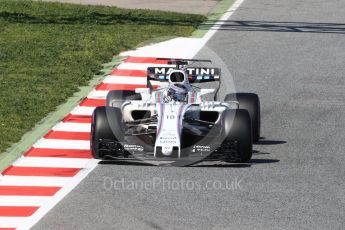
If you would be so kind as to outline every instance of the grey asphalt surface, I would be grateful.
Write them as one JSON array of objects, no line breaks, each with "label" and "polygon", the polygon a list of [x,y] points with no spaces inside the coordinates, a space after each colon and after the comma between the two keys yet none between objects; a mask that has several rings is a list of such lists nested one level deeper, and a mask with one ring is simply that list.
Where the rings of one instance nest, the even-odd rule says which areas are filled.
[{"label": "grey asphalt surface", "polygon": [[[208,47],[215,51],[229,67],[234,78],[237,91],[246,91],[258,93],[261,98],[262,112],[262,134],[263,138],[259,144],[254,146],[255,151],[252,161],[248,164],[236,165],[219,165],[205,164],[198,167],[173,168],[120,165],[100,165],[74,190],[39,222],[33,229],[244,229],[344,229],[345,223],[345,67],[345,1],[327,0],[246,0],[224,26],[208,43]],[[109,188],[111,183],[124,177],[124,184],[130,186],[130,181],[141,180],[165,183],[150,189],[123,189]],[[203,189],[208,181],[220,180],[223,188],[228,180],[228,189]],[[182,179],[189,181],[189,185],[182,188]],[[121,182],[117,182],[117,188],[121,186]],[[232,180],[234,187],[229,187]],[[180,182],[180,189],[175,185]],[[168,182],[172,183],[170,190]]]}]

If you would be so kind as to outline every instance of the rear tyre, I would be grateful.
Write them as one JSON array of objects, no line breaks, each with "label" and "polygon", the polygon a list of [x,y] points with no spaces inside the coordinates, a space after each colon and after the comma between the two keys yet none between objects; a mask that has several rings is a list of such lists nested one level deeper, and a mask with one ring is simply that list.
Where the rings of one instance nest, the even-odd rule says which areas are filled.
[{"label": "rear tyre", "polygon": [[97,107],[94,111],[92,116],[91,131],[91,148],[92,154],[95,159],[102,159],[103,155],[101,149],[102,145],[101,140],[109,140],[117,142],[123,141],[124,137],[124,133],[122,125],[122,114],[120,108],[107,107],[101,106],[103,107]]},{"label": "rear tyre", "polygon": [[257,143],[259,141],[260,135],[261,122],[260,107],[260,101],[258,95],[253,93],[233,93],[231,94],[227,94],[225,97],[224,101],[238,101],[239,103],[239,109],[244,109],[248,111],[251,119],[252,121],[252,125],[253,143]]},{"label": "rear tyre", "polygon": [[232,144],[232,143],[236,143],[237,150],[235,155],[230,153],[228,161],[233,162],[241,162],[239,163],[247,162],[251,159],[252,155],[252,132],[251,121],[250,116],[247,110],[241,109],[235,110],[228,110],[224,111],[222,117],[223,117],[224,131],[225,138],[223,142],[223,146],[228,146]]},{"label": "rear tyre", "polygon": [[106,103],[107,106],[121,108],[122,105],[125,100],[141,100],[141,95],[133,91],[127,90],[112,90],[107,94]]}]

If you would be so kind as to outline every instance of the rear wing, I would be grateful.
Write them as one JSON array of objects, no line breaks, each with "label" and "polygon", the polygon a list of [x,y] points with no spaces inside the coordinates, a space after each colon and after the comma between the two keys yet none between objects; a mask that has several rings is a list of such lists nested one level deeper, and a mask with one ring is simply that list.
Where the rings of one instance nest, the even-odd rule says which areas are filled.
[{"label": "rear wing", "polygon": [[[189,81],[191,83],[202,83],[207,82],[220,81],[220,76],[221,72],[220,68],[195,67],[188,67],[184,69],[187,72]],[[175,70],[176,70],[176,68],[167,66],[168,67],[148,67],[147,72],[147,81],[153,81],[168,82],[169,80],[168,78],[170,73]]]},{"label": "rear wing", "polygon": [[[200,83],[213,82],[217,82],[217,86],[215,90],[214,99],[217,102],[217,98],[220,87],[221,81],[221,69],[219,68],[196,67],[187,67],[183,69],[186,70],[186,71],[188,75],[188,79],[190,83]],[[148,67],[147,72],[147,85],[152,91],[152,86],[151,81],[168,82],[169,82],[169,74],[173,71],[177,69],[179,69],[175,67],[168,66],[164,67]]]}]

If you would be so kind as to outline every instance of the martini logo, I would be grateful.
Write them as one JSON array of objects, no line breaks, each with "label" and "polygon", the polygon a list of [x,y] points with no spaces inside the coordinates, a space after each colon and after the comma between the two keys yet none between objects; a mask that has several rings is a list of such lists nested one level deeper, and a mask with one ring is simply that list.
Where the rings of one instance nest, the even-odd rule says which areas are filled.
[{"label": "martini logo", "polygon": [[[216,73],[216,69],[214,68],[187,68],[186,71],[188,75],[213,75]],[[175,68],[161,67],[154,67],[152,72],[155,74],[159,75],[160,74],[164,75],[168,75],[172,73],[175,69],[176,70]],[[150,68],[149,71],[151,72]]]}]

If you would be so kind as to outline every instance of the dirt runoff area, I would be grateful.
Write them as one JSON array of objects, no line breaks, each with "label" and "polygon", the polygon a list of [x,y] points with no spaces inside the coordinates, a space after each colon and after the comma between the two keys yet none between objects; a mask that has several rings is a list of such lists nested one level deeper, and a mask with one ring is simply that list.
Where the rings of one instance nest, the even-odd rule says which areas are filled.
[{"label": "dirt runoff area", "polygon": [[221,0],[42,0],[44,1],[57,2],[72,3],[76,4],[93,5],[101,5],[116,6],[121,8],[136,9],[147,9],[156,10],[171,11],[185,13],[201,14],[205,15]]}]

